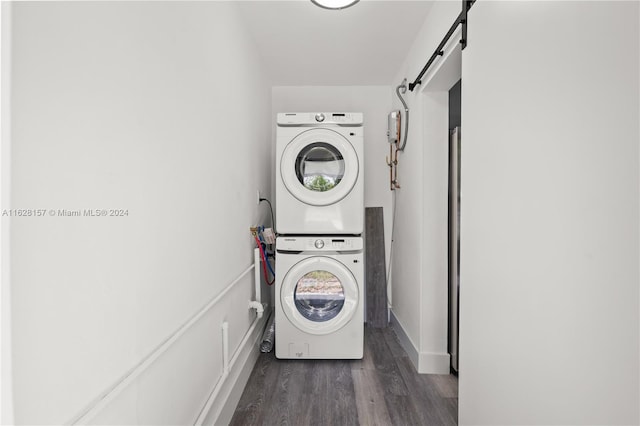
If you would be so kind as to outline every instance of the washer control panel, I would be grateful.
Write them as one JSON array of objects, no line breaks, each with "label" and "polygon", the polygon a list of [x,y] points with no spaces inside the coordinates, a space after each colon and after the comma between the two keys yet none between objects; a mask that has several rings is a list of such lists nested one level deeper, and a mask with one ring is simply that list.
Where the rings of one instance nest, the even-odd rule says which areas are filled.
[{"label": "washer control panel", "polygon": [[350,127],[354,126],[355,127],[363,125],[363,113],[322,112],[314,113],[310,113],[277,113],[277,124],[280,126],[287,126],[292,127],[299,126],[303,127],[325,125],[336,125]]},{"label": "washer control panel", "polygon": [[363,241],[362,237],[337,236],[307,236],[305,237],[278,237],[276,241],[276,249],[287,251],[324,251],[328,252],[333,251],[357,251],[363,249]]}]

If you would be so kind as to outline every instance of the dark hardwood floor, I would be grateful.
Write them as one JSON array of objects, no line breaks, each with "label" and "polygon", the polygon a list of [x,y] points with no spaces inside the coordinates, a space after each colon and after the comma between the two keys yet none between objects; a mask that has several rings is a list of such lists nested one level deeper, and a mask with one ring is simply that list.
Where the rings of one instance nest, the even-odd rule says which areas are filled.
[{"label": "dark hardwood floor", "polygon": [[231,422],[232,426],[259,425],[329,425],[333,426],[352,425],[425,425],[457,425],[457,377],[450,375],[419,375],[390,328],[378,329],[365,327],[365,347],[363,360],[278,360],[273,353],[261,354],[253,370]]}]

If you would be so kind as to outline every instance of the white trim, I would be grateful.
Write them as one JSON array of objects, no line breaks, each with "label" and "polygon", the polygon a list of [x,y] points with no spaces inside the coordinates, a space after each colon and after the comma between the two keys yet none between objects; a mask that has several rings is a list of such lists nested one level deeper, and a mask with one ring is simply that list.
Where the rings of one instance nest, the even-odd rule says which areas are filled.
[{"label": "white trim", "polygon": [[444,353],[420,352],[416,347],[411,339],[406,333],[402,325],[395,315],[391,310],[391,326],[396,334],[401,345],[409,357],[419,374],[450,374],[450,354]]},{"label": "white trim", "polygon": [[458,80],[449,81],[448,77],[452,75],[451,70],[457,70],[454,74],[461,75],[461,46],[459,42],[462,36],[460,26],[454,33],[442,50],[443,54],[430,68],[423,78],[418,92],[421,93],[433,91],[448,91]]},{"label": "white trim", "polygon": [[391,309],[390,318],[390,326],[395,332],[401,345],[409,357],[415,368],[418,370],[419,360],[419,352],[418,350],[410,338],[406,333],[402,325],[395,315],[395,313]]},{"label": "white trim", "polygon": [[419,374],[436,374],[441,375],[450,373],[450,354],[446,353],[419,352],[419,368],[417,368]]},{"label": "white trim", "polygon": [[160,344],[140,361],[104,391],[68,422],[68,424],[84,424],[96,415],[136,378],[150,366],[157,359],[165,352],[192,326],[202,317],[234,287],[239,282],[250,272],[255,268],[253,264],[243,272],[219,294],[215,297]]},{"label": "white trim", "polygon": [[230,363],[228,374],[223,375],[214,388],[194,425],[227,425],[231,420],[255,364],[260,354],[259,341],[269,316],[265,315],[261,318],[256,318],[235,353]]},{"label": "white trim", "polygon": [[[238,347],[221,377],[212,390],[194,425],[200,426],[206,424],[228,424],[232,417],[243,390],[259,354],[259,348],[258,341],[261,337],[267,319],[266,315],[255,319]],[[235,370],[234,366],[239,362],[240,367]],[[252,344],[247,347],[248,342]]]}]

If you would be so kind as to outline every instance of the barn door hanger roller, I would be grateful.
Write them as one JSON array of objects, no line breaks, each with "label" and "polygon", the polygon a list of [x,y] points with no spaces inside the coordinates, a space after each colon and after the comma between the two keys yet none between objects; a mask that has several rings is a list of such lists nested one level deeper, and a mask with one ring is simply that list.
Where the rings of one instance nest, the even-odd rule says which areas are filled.
[{"label": "barn door hanger roller", "polygon": [[458,16],[428,61],[414,81],[409,84],[409,90],[413,91],[417,85],[421,84],[421,79],[436,59],[444,54],[443,49],[460,24],[462,27],[462,35],[460,42],[463,50],[467,45],[467,34],[468,12],[469,10],[476,0],[462,0],[462,11]]}]

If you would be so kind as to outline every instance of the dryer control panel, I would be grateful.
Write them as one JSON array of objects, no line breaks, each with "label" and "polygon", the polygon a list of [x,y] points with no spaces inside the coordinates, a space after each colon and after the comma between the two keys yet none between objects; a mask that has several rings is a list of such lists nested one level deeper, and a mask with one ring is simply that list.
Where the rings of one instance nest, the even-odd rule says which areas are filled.
[{"label": "dryer control panel", "polygon": [[363,125],[363,113],[323,112],[308,112],[306,113],[278,113],[277,118],[277,122],[278,126],[305,127],[323,125],[321,126],[333,125],[354,127]]},{"label": "dryer control panel", "polygon": [[358,251],[363,249],[363,239],[360,237],[334,236],[306,236],[304,237],[278,237],[276,241],[276,249],[287,251],[325,251],[329,252],[334,251]]}]

